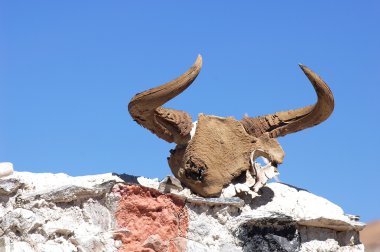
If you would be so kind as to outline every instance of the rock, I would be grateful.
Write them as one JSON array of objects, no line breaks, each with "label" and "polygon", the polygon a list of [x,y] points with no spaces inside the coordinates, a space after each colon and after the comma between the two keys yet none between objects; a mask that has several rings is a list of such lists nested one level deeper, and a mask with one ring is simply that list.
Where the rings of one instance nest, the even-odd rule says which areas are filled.
[{"label": "rock", "polygon": [[187,212],[185,208],[185,201],[180,197],[170,194],[164,194],[157,190],[150,188],[133,185],[126,185],[121,190],[121,198],[115,213],[115,219],[119,228],[126,228],[129,232],[115,234],[115,239],[122,240],[123,244],[119,251],[150,251],[147,249],[158,249],[161,251],[167,251],[166,248],[174,246],[173,239],[180,236],[186,236],[188,221]]},{"label": "rock", "polygon": [[23,184],[18,180],[14,178],[11,178],[7,179],[0,179],[0,195],[9,195],[17,191]]},{"label": "rock", "polygon": [[120,240],[115,240],[115,244],[114,244],[117,249],[119,249],[122,245],[122,241]]},{"label": "rock", "polygon": [[26,234],[31,232],[39,227],[43,225],[43,220],[37,215],[33,212],[26,209],[18,208],[13,210],[6,213],[2,218],[1,228],[5,234],[7,234],[11,237],[26,236]]},{"label": "rock", "polygon": [[307,226],[321,227],[330,228],[339,231],[347,231],[351,230],[360,231],[364,227],[362,223],[356,221],[352,221],[344,212],[342,208],[323,198],[310,193],[305,190],[280,183],[269,183],[261,196],[252,200],[250,204],[246,205],[246,209],[250,212],[251,207],[258,204],[259,206],[255,208],[257,210],[275,212],[280,212],[289,216],[298,221],[299,224]]},{"label": "rock", "polygon": [[143,247],[145,248],[149,248],[156,252],[163,252],[167,251],[168,247],[168,242],[166,241],[162,241],[160,236],[156,234],[152,235],[150,235],[143,243]]},{"label": "rock", "polygon": [[13,242],[7,237],[4,237],[0,238],[0,249],[2,249],[2,251],[9,252],[17,251],[18,252],[29,252],[34,251],[34,250],[31,245],[26,242],[20,241]]},{"label": "rock", "polygon": [[279,183],[271,183],[262,189],[259,196],[253,199],[248,195],[244,198],[245,206],[237,208],[222,206],[209,207],[205,204],[189,205],[189,228],[188,235],[191,240],[205,244],[213,251],[218,251],[223,247],[223,243],[228,244],[230,251],[333,251],[341,250],[354,251],[364,251],[358,239],[358,231],[363,228],[363,223],[351,220],[340,207],[322,198],[312,194],[304,190]]},{"label": "rock", "polygon": [[11,175],[13,172],[13,164],[9,162],[1,162],[0,165],[0,178],[3,177],[5,177]]},{"label": "rock", "polygon": [[166,193],[177,192],[178,192],[184,189],[183,188],[180,181],[176,178],[173,176],[166,176],[159,184],[159,185],[158,189],[162,192]]},{"label": "rock", "polygon": [[122,181],[119,177],[108,174],[90,176],[72,177],[65,174],[36,174],[25,172],[16,172],[6,180],[12,182],[12,188],[19,188],[5,198],[1,198],[4,208],[0,208],[0,228],[2,232],[3,242],[0,241],[0,251],[2,251],[2,246],[13,251],[80,251],[116,251],[114,240],[110,231],[115,227],[113,202],[116,197],[110,194],[113,185]]},{"label": "rock", "polygon": [[104,185],[98,185],[91,188],[73,185],[67,185],[57,188],[50,190],[40,191],[36,193],[27,194],[21,197],[22,200],[27,201],[32,201],[38,199],[42,199],[48,202],[61,203],[67,203],[72,201],[81,200],[97,197],[103,195],[111,189],[112,185],[108,184]]},{"label": "rock", "polygon": [[158,181],[134,176],[107,174],[77,177],[71,177],[65,174],[36,174],[24,172],[16,172],[2,181],[3,193],[0,197],[0,251],[119,251],[159,251],[163,252],[180,251],[196,252],[201,251],[222,251],[226,252],[249,251],[364,251],[364,246],[360,243],[358,233],[364,226],[355,215],[348,215],[338,206],[325,199],[312,194],[302,189],[279,183],[269,183],[259,191],[257,195],[250,195],[244,183],[238,196],[226,197],[230,195],[236,195],[236,184],[225,188],[222,197],[204,198],[195,195],[169,177],[162,181],[160,187]]},{"label": "rock", "polygon": [[151,188],[158,189],[159,185],[158,179],[150,179],[143,177],[137,177],[137,180],[138,184],[139,184],[143,186]]},{"label": "rock", "polygon": [[236,194],[235,185],[233,184],[228,185],[226,188],[225,187],[222,191],[221,197],[222,196],[224,198],[230,198],[235,196]]},{"label": "rock", "polygon": [[220,205],[229,206],[241,207],[244,205],[244,201],[241,199],[237,197],[227,198],[211,198],[193,197],[189,197],[188,199],[187,197],[187,202],[197,205],[201,205],[216,206]]}]

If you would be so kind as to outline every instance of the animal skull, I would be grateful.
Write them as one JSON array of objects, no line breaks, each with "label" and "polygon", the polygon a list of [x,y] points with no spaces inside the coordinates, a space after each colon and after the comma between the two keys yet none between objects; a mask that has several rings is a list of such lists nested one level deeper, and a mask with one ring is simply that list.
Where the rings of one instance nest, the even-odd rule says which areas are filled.
[{"label": "animal skull", "polygon": [[[232,117],[224,118],[199,114],[197,123],[193,124],[190,115],[186,112],[160,107],[165,103],[185,90],[195,79],[201,70],[202,60],[200,54],[193,66],[185,73],[176,79],[165,84],[145,91],[134,96],[130,102],[128,108],[131,115],[137,123],[148,129],[159,137],[169,142],[175,142],[177,145],[175,149],[170,151],[171,155],[168,159],[169,165],[173,173],[179,180],[193,191],[205,197],[219,195],[224,187],[228,186],[231,182],[245,174],[252,175],[253,182],[248,183],[256,193],[270,178],[277,174],[277,165],[283,162],[284,153],[276,138],[314,126],[326,120],[332,112],[334,107],[334,99],[331,91],[325,82],[317,75],[305,66],[299,65],[312,84],[318,96],[318,100],[316,104],[302,108],[253,118],[246,117],[241,120],[237,120]],[[259,166],[254,160],[260,156],[268,159],[269,163],[263,167]]]}]

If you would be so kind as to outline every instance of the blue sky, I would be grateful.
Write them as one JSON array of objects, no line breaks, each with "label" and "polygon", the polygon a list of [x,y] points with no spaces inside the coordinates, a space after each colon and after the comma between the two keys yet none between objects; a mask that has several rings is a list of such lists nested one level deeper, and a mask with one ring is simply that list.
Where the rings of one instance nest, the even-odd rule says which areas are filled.
[{"label": "blue sky", "polygon": [[173,147],[133,122],[127,110],[128,101],[137,93],[170,80],[186,71],[194,62],[198,53],[203,55],[203,69],[194,84],[182,94],[168,103],[167,107],[184,110],[190,113],[195,121],[198,113],[241,118],[245,113],[254,116],[300,107],[314,103],[316,99],[313,89],[296,64],[304,63],[324,78],[334,93],[336,106],[333,115],[321,125],[278,139],[287,155],[279,168],[281,181],[305,188],[338,204],[348,213],[361,215],[364,222],[380,218],[379,177],[379,138],[380,31],[380,5],[378,1],[239,1],[0,1],[0,161],[14,162],[15,170],[37,172],[63,172],[72,175],[79,175],[115,172],[161,178],[170,173],[166,158]]}]

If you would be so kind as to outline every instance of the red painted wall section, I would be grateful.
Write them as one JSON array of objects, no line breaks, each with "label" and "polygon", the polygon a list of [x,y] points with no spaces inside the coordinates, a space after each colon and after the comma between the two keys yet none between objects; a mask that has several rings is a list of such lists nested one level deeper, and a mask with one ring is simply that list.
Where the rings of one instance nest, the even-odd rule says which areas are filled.
[{"label": "red painted wall section", "polygon": [[118,227],[121,229],[126,228],[128,232],[122,232],[118,233],[116,238],[122,240],[122,245],[118,251],[122,252],[181,252],[186,251],[186,237],[188,225],[188,213],[183,200],[173,195],[167,194],[163,194],[156,190],[135,185],[122,185],[114,188],[114,192],[121,195],[115,215]]}]

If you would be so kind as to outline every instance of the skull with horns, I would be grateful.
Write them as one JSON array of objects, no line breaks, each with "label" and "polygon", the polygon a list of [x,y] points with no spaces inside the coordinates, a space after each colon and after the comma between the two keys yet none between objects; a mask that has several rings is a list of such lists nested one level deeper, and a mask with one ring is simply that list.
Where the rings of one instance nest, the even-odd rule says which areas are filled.
[{"label": "skull with horns", "polygon": [[[314,126],[322,122],[328,118],[334,109],[334,100],[332,92],[324,81],[316,74],[305,66],[300,65],[302,70],[310,81],[314,88],[318,97],[316,104],[301,108],[252,118],[247,116],[241,120],[237,120],[232,117],[225,118],[200,114],[197,122],[193,123],[190,115],[187,112],[160,107],[165,103],[184,91],[195,79],[201,70],[202,60],[200,54],[193,66],[181,76],[163,85],[145,91],[134,96],[130,102],[128,108],[131,115],[136,122],[168,142],[177,144],[168,159],[169,165],[173,173],[179,180],[193,191],[205,197],[216,196],[235,179],[244,174],[251,174],[254,181],[251,188],[256,192],[271,178],[277,174],[277,165],[283,162],[284,153],[276,138]],[[255,160],[260,155],[269,161],[265,166],[261,167]]]}]

